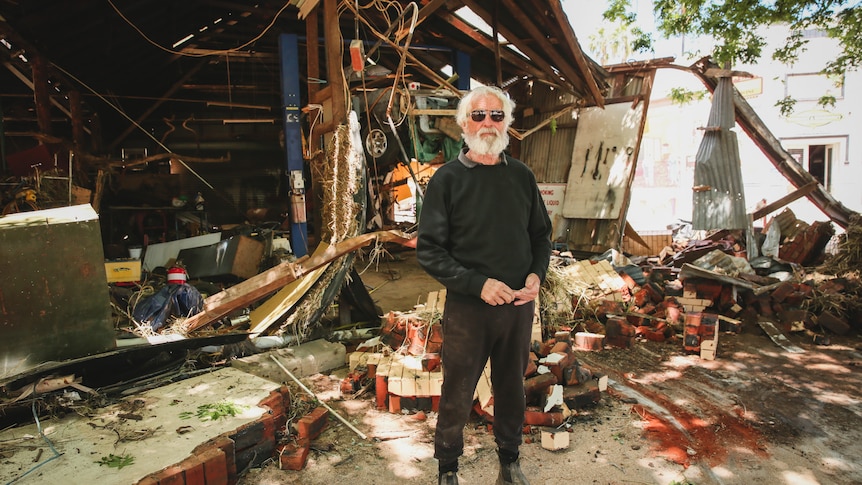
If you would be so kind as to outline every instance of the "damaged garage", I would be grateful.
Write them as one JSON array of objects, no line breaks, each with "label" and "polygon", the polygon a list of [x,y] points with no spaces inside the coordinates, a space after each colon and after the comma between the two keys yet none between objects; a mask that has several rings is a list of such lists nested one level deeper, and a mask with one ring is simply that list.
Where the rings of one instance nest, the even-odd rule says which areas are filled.
[{"label": "damaged garage", "polygon": [[[463,140],[454,116],[459,99],[475,85],[498,85],[517,103],[507,152],[534,172],[552,223],[553,253],[533,323],[530,361],[523,378],[527,395],[522,467],[539,483],[853,483],[862,480],[855,424],[859,422],[859,219],[794,162],[729,81],[734,73],[703,59],[688,67],[666,59],[602,66],[587,57],[560,1],[380,1],[294,0],[279,2],[45,1],[0,4],[0,166],[3,215],[0,219],[0,353],[4,363],[0,392],[2,478],[8,483],[76,482],[139,483],[389,483],[437,476],[432,444],[441,384],[442,311],[447,292],[415,263],[416,231],[426,186],[438,167],[457,156]],[[626,218],[656,71],[667,68],[689,70],[714,96],[695,170],[693,224],[658,235],[638,235]],[[491,370],[487,367],[477,386],[461,474],[468,483],[490,483],[496,477]],[[796,190],[746,214],[735,141],[741,127]],[[830,219],[808,225],[785,207],[804,196]]]}]

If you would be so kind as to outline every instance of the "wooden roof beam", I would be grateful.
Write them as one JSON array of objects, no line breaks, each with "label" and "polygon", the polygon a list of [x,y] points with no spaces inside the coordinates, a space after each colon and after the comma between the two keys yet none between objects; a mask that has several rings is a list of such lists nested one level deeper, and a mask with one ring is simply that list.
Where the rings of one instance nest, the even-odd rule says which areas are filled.
[{"label": "wooden roof beam", "polygon": [[[468,24],[460,18],[449,12],[441,12],[439,15],[442,19],[471,39],[491,52],[495,51],[494,41],[490,36],[478,31],[472,26]],[[530,76],[546,80],[554,84],[558,84],[557,80],[549,78],[546,73],[529,64],[526,60],[507,50],[501,51],[501,58],[515,66],[523,66],[522,70]]]},{"label": "wooden roof beam", "polygon": [[[575,81],[581,80],[573,68],[560,54],[558,49],[546,40],[544,36],[535,25],[513,0],[504,0],[503,4],[512,15],[527,31],[534,40],[543,39],[538,47],[544,50],[552,62],[556,63],[556,68],[546,61],[545,57],[504,25],[499,25],[498,28],[501,34],[518,49],[525,54],[550,77],[555,79],[559,84],[567,87],[580,96],[585,95],[585,90],[576,86]],[[489,12],[483,9],[481,5],[474,0],[465,0],[465,4],[485,21],[490,24],[492,20]],[[562,78],[558,73],[562,73]]]}]

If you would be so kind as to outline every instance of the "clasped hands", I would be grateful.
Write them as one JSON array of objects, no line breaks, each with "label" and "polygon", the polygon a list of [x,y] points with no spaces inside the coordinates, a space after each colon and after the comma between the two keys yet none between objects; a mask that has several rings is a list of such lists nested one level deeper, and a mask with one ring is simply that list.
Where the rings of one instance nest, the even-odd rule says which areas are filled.
[{"label": "clasped hands", "polygon": [[481,291],[481,299],[488,304],[493,306],[512,303],[516,305],[522,305],[534,300],[538,295],[540,287],[540,279],[536,274],[532,273],[527,276],[524,287],[518,290],[514,290],[504,283],[498,280],[489,277],[484,284]]}]

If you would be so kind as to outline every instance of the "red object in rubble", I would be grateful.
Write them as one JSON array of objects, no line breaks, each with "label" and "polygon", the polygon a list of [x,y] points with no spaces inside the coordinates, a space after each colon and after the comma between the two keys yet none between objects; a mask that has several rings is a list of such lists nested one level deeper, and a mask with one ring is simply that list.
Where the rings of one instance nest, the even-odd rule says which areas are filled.
[{"label": "red object in rubble", "polygon": [[167,282],[170,284],[182,284],[186,283],[187,278],[187,274],[184,268],[175,266],[168,269],[167,274]]}]

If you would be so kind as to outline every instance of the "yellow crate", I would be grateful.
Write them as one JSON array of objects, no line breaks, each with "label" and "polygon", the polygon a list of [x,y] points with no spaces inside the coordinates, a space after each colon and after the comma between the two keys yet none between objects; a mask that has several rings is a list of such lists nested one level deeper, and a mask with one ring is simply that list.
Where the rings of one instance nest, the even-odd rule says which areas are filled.
[{"label": "yellow crate", "polygon": [[132,259],[119,260],[106,261],[105,266],[107,281],[108,283],[125,282],[136,282],[141,280],[141,261]]}]

